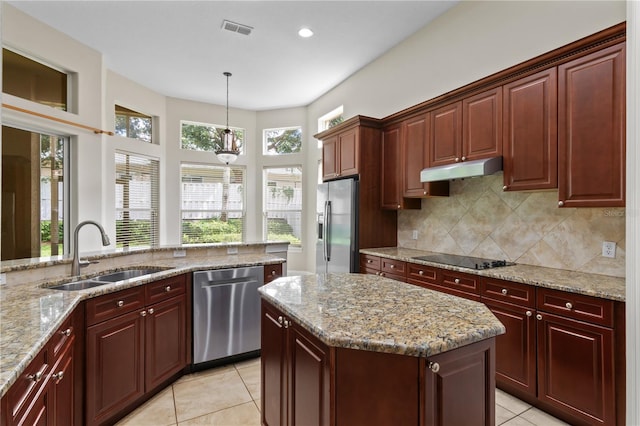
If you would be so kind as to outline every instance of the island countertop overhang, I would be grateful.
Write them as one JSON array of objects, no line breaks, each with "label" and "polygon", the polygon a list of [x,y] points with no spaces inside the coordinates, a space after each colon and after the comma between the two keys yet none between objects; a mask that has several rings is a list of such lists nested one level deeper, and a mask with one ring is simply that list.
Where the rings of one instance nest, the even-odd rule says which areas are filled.
[{"label": "island countertop overhang", "polygon": [[505,333],[505,328],[484,304],[445,294],[378,276],[346,273],[296,276],[280,278],[260,288],[260,292],[263,298],[280,309],[298,324],[329,346],[421,357],[426,357],[484,340]]}]

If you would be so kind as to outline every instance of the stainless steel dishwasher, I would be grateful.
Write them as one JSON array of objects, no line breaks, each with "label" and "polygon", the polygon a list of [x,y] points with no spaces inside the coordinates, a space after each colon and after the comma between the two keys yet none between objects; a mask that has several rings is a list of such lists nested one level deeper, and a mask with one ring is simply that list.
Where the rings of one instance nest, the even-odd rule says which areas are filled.
[{"label": "stainless steel dishwasher", "polygon": [[260,296],[257,288],[264,284],[264,266],[250,267],[193,272],[193,365],[218,361],[231,357],[237,358],[241,355],[257,354],[260,348]]}]

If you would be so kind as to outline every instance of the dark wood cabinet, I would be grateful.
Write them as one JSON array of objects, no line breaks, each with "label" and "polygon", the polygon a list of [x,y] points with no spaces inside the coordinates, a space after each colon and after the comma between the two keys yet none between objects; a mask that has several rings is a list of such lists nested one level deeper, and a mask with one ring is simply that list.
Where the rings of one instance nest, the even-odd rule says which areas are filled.
[{"label": "dark wood cabinet", "polygon": [[290,320],[285,314],[263,300],[262,305],[261,335],[262,390],[262,425],[330,425],[330,375],[328,347]]},{"label": "dark wood cabinet", "polygon": [[358,128],[349,128],[336,135],[323,139],[323,155],[322,159],[323,173],[323,180],[329,180],[337,178],[357,175],[359,173],[360,153],[360,136]]},{"label": "dark wood cabinet", "polygon": [[498,156],[502,155],[502,139],[503,135],[502,130],[503,112],[502,87],[497,87],[462,99],[462,120],[463,124],[462,143],[462,161],[468,161]]},{"label": "dark wood cabinet", "polygon": [[336,177],[340,175],[339,163],[338,140],[338,135],[324,139],[322,142],[322,173],[323,181],[334,179]]},{"label": "dark wood cabinet", "polygon": [[568,62],[558,67],[558,134],[559,188],[559,205],[567,207],[625,206],[625,105],[626,101],[625,82],[625,44],[621,43],[598,51]]},{"label": "dark wood cabinet", "polygon": [[264,265],[264,285],[278,278],[283,276],[283,263],[277,264]]},{"label": "dark wood cabinet", "polygon": [[503,87],[504,105],[503,167],[504,171],[504,190],[527,190],[556,188],[558,184],[557,136],[557,69],[554,67],[534,74],[508,84]]},{"label": "dark wood cabinet", "polygon": [[461,161],[462,153],[462,102],[456,102],[451,104],[443,106],[429,112],[429,166],[431,167],[449,164]]},{"label": "dark wood cabinet", "polygon": [[421,200],[416,198],[404,198],[403,193],[403,180],[404,170],[403,157],[404,153],[403,146],[403,129],[401,123],[384,129],[382,140],[382,169],[380,179],[380,186],[382,191],[381,200],[381,207],[384,209],[396,210],[405,209],[421,209]]},{"label": "dark wood cabinet", "polygon": [[[421,114],[421,115],[411,118],[403,122],[402,127],[403,131],[402,138],[403,143],[402,150],[402,160],[403,168],[402,172],[403,190],[402,195],[405,197],[425,197],[429,195],[441,195],[440,193],[431,194],[432,190],[429,183],[424,183],[420,181],[420,172],[429,166],[429,118],[428,114]],[[433,184],[446,185],[446,193],[442,195],[448,195],[448,182],[438,182]]]},{"label": "dark wood cabinet", "polygon": [[109,423],[123,415],[146,395],[158,389],[180,373],[187,364],[187,324],[186,275],[181,275],[91,299],[86,302],[87,318],[86,351],[87,355],[86,370],[86,422],[91,425]]},{"label": "dark wood cabinet", "polygon": [[402,261],[364,254],[360,254],[360,273],[371,274],[385,277],[399,281],[405,282],[406,278],[406,262]]}]

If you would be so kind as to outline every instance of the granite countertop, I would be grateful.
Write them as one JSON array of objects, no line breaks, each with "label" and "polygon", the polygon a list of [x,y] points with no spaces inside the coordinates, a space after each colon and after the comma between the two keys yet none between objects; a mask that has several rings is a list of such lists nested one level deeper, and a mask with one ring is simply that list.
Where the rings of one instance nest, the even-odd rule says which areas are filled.
[{"label": "granite countertop", "polygon": [[343,273],[282,277],[260,288],[263,297],[293,319],[297,323],[329,346],[424,357],[434,355],[505,333],[505,328],[484,304],[411,285],[375,275],[353,274]]},{"label": "granite countertop", "polygon": [[[145,262],[141,267],[169,268],[153,274],[79,291],[67,291],[53,290],[46,287],[61,283],[61,279],[28,283],[3,284],[0,288],[0,397],[4,396],[6,392],[42,348],[65,319],[81,301],[104,294],[110,293],[165,278],[195,271],[281,263],[287,260],[277,256],[264,253],[219,256],[205,258],[179,258]],[[136,266],[129,264],[128,269]]]},{"label": "granite countertop", "polygon": [[440,254],[434,252],[396,247],[361,249],[359,253],[372,255],[446,269],[527,284],[533,286],[542,287],[618,301],[625,302],[625,278],[571,271],[520,264],[484,270],[475,270],[414,259],[412,257]]}]

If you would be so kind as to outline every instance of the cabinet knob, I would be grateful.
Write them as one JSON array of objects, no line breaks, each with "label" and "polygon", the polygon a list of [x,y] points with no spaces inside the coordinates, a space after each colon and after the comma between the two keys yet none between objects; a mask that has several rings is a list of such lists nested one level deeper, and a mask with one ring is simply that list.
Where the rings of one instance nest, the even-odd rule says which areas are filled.
[{"label": "cabinet knob", "polygon": [[284,320],[284,328],[288,328],[290,324],[291,323],[287,320]]},{"label": "cabinet knob", "polygon": [[509,188],[507,187],[509,186],[505,185],[502,187],[503,191],[505,191]]},{"label": "cabinet knob", "polygon": [[439,364],[437,362],[433,362],[429,361],[428,366],[429,370],[430,368],[432,372],[437,373],[439,372],[440,368]]},{"label": "cabinet knob", "polygon": [[31,380],[36,383],[37,383],[41,380],[43,375],[42,371],[38,371],[37,373],[28,375],[27,378]]},{"label": "cabinet knob", "polygon": [[417,273],[422,276],[423,274],[424,276],[424,271],[422,270],[421,270]]},{"label": "cabinet knob", "polygon": [[144,310],[140,312],[140,314],[143,318],[144,317],[147,315],[147,311],[145,310]]},{"label": "cabinet knob", "polygon": [[423,195],[428,195],[428,192],[427,191],[423,191]]},{"label": "cabinet knob", "polygon": [[367,263],[370,264],[374,262],[370,259],[367,259]]},{"label": "cabinet knob", "polygon": [[170,292],[171,290],[171,286],[166,286],[165,288],[165,292]]},{"label": "cabinet knob", "polygon": [[461,159],[462,161],[466,161],[466,157],[464,155]]},{"label": "cabinet knob", "polygon": [[274,270],[272,270],[271,273],[272,276],[275,276],[276,275],[276,271]]},{"label": "cabinet knob", "polygon": [[154,308],[149,308],[148,311],[149,314],[153,314],[154,312]]},{"label": "cabinet knob", "polygon": [[68,328],[68,329],[61,331],[60,330],[60,334],[64,335],[64,336],[68,337],[70,336],[72,331],[71,332],[71,328]]},{"label": "cabinet knob", "polygon": [[538,320],[542,320],[542,316],[541,314],[537,314],[536,317]]},{"label": "cabinet knob", "polygon": [[530,311],[526,311],[526,315],[527,317],[531,317],[532,316],[532,312]]},{"label": "cabinet knob", "polygon": [[395,265],[391,264],[390,267],[392,269],[396,268],[395,267]]},{"label": "cabinet knob", "polygon": [[571,310],[573,307],[571,303],[569,302],[568,301],[565,305],[567,309]]},{"label": "cabinet knob", "polygon": [[503,295],[507,295],[508,292],[507,289],[502,289],[501,292]]},{"label": "cabinet knob", "polygon": [[282,316],[279,316],[277,320],[279,324],[283,324],[284,319],[283,318]]},{"label": "cabinet knob", "polygon": [[455,159],[455,162],[459,162],[460,160],[457,156]]},{"label": "cabinet knob", "polygon": [[397,206],[397,209],[400,209],[401,207],[401,206],[399,203]]},{"label": "cabinet knob", "polygon": [[558,204],[558,206],[562,207],[564,204],[564,202],[563,201],[559,201]]},{"label": "cabinet knob", "polygon": [[63,379],[64,375],[64,371],[60,371],[57,373],[52,374],[52,378],[55,380],[60,381]]},{"label": "cabinet knob", "polygon": [[117,302],[117,307],[123,307],[124,305],[124,301],[120,300],[118,301]]},{"label": "cabinet knob", "polygon": [[461,281],[457,278],[455,278],[454,281],[455,284],[459,284],[460,282]]}]

